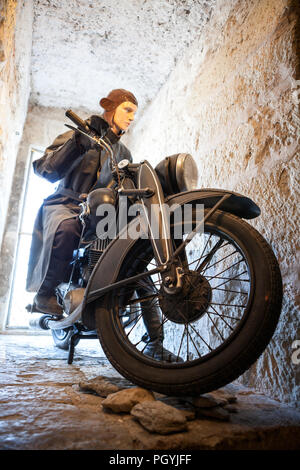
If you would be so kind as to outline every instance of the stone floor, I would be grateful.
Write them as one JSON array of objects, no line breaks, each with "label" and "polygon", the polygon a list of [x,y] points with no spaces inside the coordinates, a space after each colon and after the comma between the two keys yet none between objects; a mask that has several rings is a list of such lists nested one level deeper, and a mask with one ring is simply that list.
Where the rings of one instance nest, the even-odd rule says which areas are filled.
[{"label": "stone floor", "polygon": [[117,414],[105,410],[101,404],[105,398],[89,393],[84,393],[79,386],[79,382],[101,376],[123,388],[134,386],[120,376],[112,367],[106,358],[97,340],[81,340],[76,348],[73,365],[67,365],[67,353],[55,347],[51,336],[43,335],[17,335],[1,334],[0,342],[0,449],[21,450],[151,450],[178,450],[215,449],[219,450],[240,449],[300,449],[300,412],[251,390],[236,384],[229,384],[224,390],[235,395],[237,400],[230,414],[230,420],[225,422],[205,417],[189,420],[187,431],[166,435],[162,435],[149,432],[128,413]]}]

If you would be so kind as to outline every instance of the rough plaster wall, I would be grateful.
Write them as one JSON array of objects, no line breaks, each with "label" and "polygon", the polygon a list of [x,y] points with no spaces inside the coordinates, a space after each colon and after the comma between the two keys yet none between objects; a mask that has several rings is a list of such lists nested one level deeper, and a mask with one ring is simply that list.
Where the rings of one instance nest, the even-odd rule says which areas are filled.
[{"label": "rough plaster wall", "polygon": [[284,281],[284,298],[281,319],[271,343],[260,359],[239,380],[285,402],[296,403],[299,398],[299,367],[291,361],[293,340],[300,339],[299,322],[299,305],[296,298],[299,279],[297,269],[297,230],[299,215],[297,211],[297,199],[299,195],[299,56],[296,51],[299,28],[296,3],[285,0],[220,0],[211,20],[204,30],[200,39],[192,44],[144,115],[135,125],[131,139],[128,144],[136,161],[147,157],[154,165],[166,155],[181,152],[189,152],[196,158],[199,170],[199,187],[211,187],[229,189],[247,195],[259,204],[263,213],[258,219],[251,222],[265,237],[272,246],[279,261]]},{"label": "rough plaster wall", "polygon": [[61,107],[76,106],[98,111],[98,100],[113,88],[127,88],[139,96],[140,109],[154,96],[166,79],[184,49],[197,37],[208,20],[216,0],[129,0],[125,1],[105,0],[98,2],[86,0],[34,0],[34,19],[32,61],[32,92],[31,101],[39,105]]},{"label": "rough plaster wall", "polygon": [[0,186],[1,190],[0,197],[0,246],[3,233],[16,157],[26,115],[30,88],[30,62],[33,12],[31,2],[11,0],[3,0],[0,7]]}]

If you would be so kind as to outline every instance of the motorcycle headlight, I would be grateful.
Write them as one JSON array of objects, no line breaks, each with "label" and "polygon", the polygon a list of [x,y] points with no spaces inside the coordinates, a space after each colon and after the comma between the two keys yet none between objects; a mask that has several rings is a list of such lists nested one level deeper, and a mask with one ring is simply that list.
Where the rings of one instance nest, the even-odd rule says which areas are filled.
[{"label": "motorcycle headlight", "polygon": [[198,178],[198,170],[195,161],[191,155],[186,153],[181,153],[167,157],[157,165],[155,169],[160,179],[165,194],[172,194],[196,189]]}]

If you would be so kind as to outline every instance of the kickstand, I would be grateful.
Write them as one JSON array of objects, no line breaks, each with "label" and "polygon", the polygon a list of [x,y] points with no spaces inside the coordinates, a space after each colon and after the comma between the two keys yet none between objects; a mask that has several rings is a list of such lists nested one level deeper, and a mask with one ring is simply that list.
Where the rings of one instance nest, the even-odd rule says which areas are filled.
[{"label": "kickstand", "polygon": [[78,332],[74,332],[74,333],[71,337],[69,343],[68,363],[68,364],[72,364],[73,360],[75,347],[75,343],[78,338],[80,338],[80,334]]},{"label": "kickstand", "polygon": [[68,363],[68,364],[72,364],[74,356],[75,347],[78,343],[80,339],[98,339],[98,336],[96,331],[95,330],[83,331],[82,328],[73,325],[74,329],[69,341]]}]

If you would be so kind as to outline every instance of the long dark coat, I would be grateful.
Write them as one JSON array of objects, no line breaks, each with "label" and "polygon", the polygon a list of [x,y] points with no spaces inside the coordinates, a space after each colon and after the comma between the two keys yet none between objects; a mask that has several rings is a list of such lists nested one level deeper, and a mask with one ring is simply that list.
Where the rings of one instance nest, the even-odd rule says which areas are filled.
[{"label": "long dark coat", "polygon": [[[84,151],[83,147],[78,144],[74,131],[69,131],[58,136],[52,144],[46,150],[43,156],[33,162],[34,173],[52,182],[60,181],[56,192],[44,200],[37,215],[34,226],[27,275],[26,290],[33,292],[38,291],[46,275],[49,266],[52,246],[55,234],[60,223],[64,220],[75,217],[80,213],[79,203],[83,201],[78,197],[83,193],[89,193],[92,189],[106,187],[113,180],[109,164],[109,158],[105,158],[105,153],[98,148],[93,142],[89,151]],[[131,152],[120,142],[118,141],[112,145],[115,157],[118,162],[125,158],[132,162]],[[104,135],[109,125],[99,116],[91,116],[87,122],[91,123],[93,127],[100,135]]]}]

